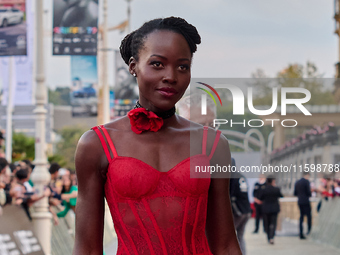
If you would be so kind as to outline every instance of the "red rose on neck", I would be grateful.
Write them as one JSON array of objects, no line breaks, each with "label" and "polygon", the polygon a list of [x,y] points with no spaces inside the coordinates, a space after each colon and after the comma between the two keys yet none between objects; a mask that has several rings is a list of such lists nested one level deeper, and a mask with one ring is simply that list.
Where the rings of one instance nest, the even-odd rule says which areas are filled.
[{"label": "red rose on neck", "polygon": [[130,111],[129,110],[128,116],[130,120],[131,128],[132,131],[138,134],[142,133],[144,131],[151,131],[155,132],[159,130],[162,127],[163,123],[163,119],[157,116],[154,112],[146,110],[145,108],[137,108]]}]

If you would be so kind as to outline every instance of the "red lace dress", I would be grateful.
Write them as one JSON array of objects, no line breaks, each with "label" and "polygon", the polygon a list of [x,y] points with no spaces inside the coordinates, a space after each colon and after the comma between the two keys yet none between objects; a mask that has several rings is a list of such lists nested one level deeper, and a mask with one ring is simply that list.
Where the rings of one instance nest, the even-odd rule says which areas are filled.
[{"label": "red lace dress", "polygon": [[[177,255],[184,254],[211,255],[205,232],[208,194],[210,182],[210,174],[204,178],[190,178],[190,166],[209,166],[221,133],[218,130],[210,156],[206,154],[207,132],[209,128],[204,127],[202,154],[192,156],[182,161],[167,172],[160,172],[144,162],[135,158],[118,155],[106,129],[102,126],[92,128],[98,134],[109,162],[105,187],[105,195],[110,209],[118,239],[118,249],[117,254],[131,254],[135,255],[144,254],[158,255],[162,254]],[[111,158],[109,149],[112,153],[114,158]]]}]

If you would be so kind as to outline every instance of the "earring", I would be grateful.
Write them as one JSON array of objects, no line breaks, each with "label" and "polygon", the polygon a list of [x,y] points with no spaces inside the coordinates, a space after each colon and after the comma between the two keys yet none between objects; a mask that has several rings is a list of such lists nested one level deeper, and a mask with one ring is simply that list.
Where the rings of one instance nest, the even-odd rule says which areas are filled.
[{"label": "earring", "polygon": [[135,77],[137,76],[136,73],[131,74]]}]

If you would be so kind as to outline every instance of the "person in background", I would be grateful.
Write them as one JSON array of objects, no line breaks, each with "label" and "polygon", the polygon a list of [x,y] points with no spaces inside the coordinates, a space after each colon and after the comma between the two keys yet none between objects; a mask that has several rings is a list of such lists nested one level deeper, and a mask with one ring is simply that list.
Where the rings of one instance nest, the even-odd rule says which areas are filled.
[{"label": "person in background", "polygon": [[50,167],[49,168],[49,172],[51,176],[50,187],[52,194],[53,197],[59,199],[59,200],[61,199],[59,195],[61,194],[62,187],[62,183],[61,179],[62,178],[58,179],[60,166],[58,163],[51,163]]},{"label": "person in background", "polygon": [[3,158],[5,157],[5,153],[3,151],[4,139],[3,132],[0,128],[0,158],[3,157]]},{"label": "person in background", "polygon": [[69,169],[65,168],[60,168],[58,174],[58,178],[61,178],[62,181],[64,178],[70,178],[71,172]]},{"label": "person in background", "polygon": [[[31,161],[27,159],[21,161],[26,164],[22,167],[27,167],[29,171],[29,176],[30,176],[34,169],[35,165],[33,165]],[[32,180],[30,179],[29,178],[28,184],[32,187],[34,187],[34,184]]]},{"label": "person in background", "polygon": [[64,210],[60,212],[56,213],[59,218],[65,217],[69,210],[72,209],[74,212],[77,200],[76,196],[77,196],[78,187],[77,186],[73,186],[72,183],[70,176],[65,176],[63,179],[62,199],[63,199]]},{"label": "person in background", "polygon": [[[241,174],[237,172],[231,174],[230,185],[230,195],[233,213],[234,223],[237,236],[240,246],[243,255],[246,255],[246,247],[244,237],[245,228],[248,221],[251,215],[251,209],[249,200],[248,195],[248,186],[246,178]],[[234,158],[232,158],[232,166],[236,167],[236,163]]]},{"label": "person in background", "polygon": [[334,189],[336,196],[340,196],[340,180],[335,180],[334,185]]},{"label": "person in background", "polygon": [[6,175],[6,171],[8,164],[7,160],[4,158],[0,158],[0,217],[2,214],[2,206],[3,206],[7,203],[8,199],[8,192],[6,192],[6,188],[8,185],[8,179]]},{"label": "person in background", "polygon": [[6,171],[8,165],[8,161],[4,158],[0,158],[0,188],[4,189],[6,185],[6,183],[7,183],[5,179]]},{"label": "person in background", "polygon": [[279,198],[283,196],[280,190],[280,188],[276,187],[276,181],[274,176],[268,176],[265,188],[260,191],[258,196],[260,201],[262,205],[263,218],[268,241],[270,244],[274,244],[274,238],[276,229],[277,221],[277,217],[280,210]]},{"label": "person in background", "polygon": [[319,186],[318,191],[321,195],[321,199],[318,204],[317,207],[317,212],[320,212],[322,206],[322,202],[323,200],[327,201],[335,196],[335,188],[333,179],[329,176],[327,175],[326,174],[322,180],[321,179],[321,183]]},{"label": "person in background", "polygon": [[[254,235],[256,233],[258,233],[260,221],[261,218],[263,218],[261,201],[259,199],[259,194],[261,190],[265,188],[266,180],[265,175],[261,174],[259,178],[259,181],[255,183],[253,193],[255,209],[256,214],[255,219],[255,230],[253,231]],[[263,223],[264,230],[265,232],[264,221]]]},{"label": "person in background", "polygon": [[310,176],[309,172],[304,172],[302,178],[295,183],[294,193],[295,194],[293,195],[298,197],[298,204],[300,212],[299,231],[300,240],[301,239],[306,239],[306,238],[303,233],[303,224],[304,216],[307,216],[308,228],[307,236],[310,233],[312,225],[311,206],[309,199],[310,198],[312,194],[309,180]]},{"label": "person in background", "polygon": [[77,186],[78,184],[76,173],[73,169],[71,172],[71,173],[70,177],[72,182],[72,185]]},{"label": "person in background", "polygon": [[20,205],[22,206],[26,213],[29,219],[32,220],[31,215],[30,217],[29,207],[34,203],[40,200],[45,197],[49,197],[50,195],[50,189],[46,188],[44,191],[42,197],[37,194],[33,192],[27,191],[26,186],[23,184],[29,180],[29,172],[28,168],[22,168],[16,172],[16,182],[13,183],[11,189],[10,193],[15,200],[15,204]]},{"label": "person in background", "polygon": [[20,163],[21,169],[27,169],[28,171],[28,180],[24,182],[24,186],[25,186],[27,192],[33,193],[35,192],[34,185],[34,184],[30,178],[33,170],[33,166],[29,160],[21,160]]}]

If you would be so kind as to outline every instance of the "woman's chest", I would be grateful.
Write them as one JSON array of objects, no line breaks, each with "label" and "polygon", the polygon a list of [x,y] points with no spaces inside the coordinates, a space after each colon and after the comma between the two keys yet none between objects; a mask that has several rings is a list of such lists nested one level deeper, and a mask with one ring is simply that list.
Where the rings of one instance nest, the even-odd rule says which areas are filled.
[{"label": "woman's chest", "polygon": [[118,197],[136,199],[148,196],[165,196],[169,195],[186,196],[199,196],[207,193],[210,185],[210,173],[203,169],[207,169],[210,164],[209,160],[206,155],[199,154],[185,159],[176,164],[175,166],[165,172],[161,172],[141,160],[130,157],[118,157],[112,160],[109,166],[107,174],[106,192],[114,192]]}]

